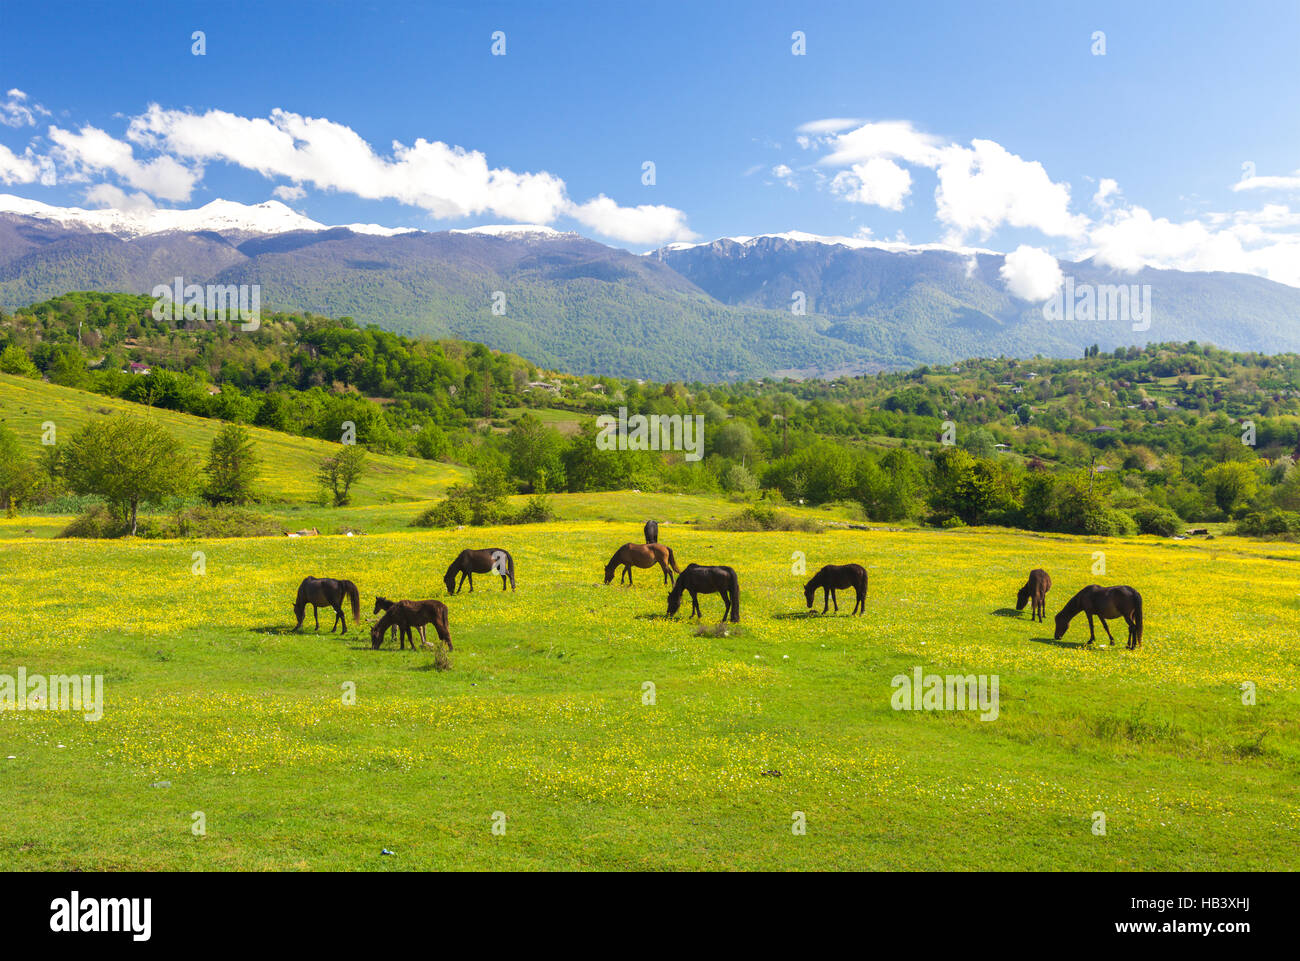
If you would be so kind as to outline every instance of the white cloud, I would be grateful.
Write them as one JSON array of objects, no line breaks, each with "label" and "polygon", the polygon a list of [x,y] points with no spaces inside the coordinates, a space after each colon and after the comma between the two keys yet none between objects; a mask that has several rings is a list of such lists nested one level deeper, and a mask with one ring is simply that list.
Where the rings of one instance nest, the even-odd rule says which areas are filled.
[{"label": "white cloud", "polygon": [[267,176],[291,180],[297,188],[307,183],[323,190],[336,190],[367,199],[393,199],[425,210],[438,219],[457,219],[485,214],[518,222],[548,224],[567,214],[611,238],[630,243],[659,243],[693,236],[685,226],[685,213],[670,207],[654,205],[622,207],[603,195],[579,205],[568,198],[564,180],[548,172],[526,173],[490,167],[483,153],[436,141],[417,139],[410,147],[394,140],[389,157],[381,156],[351,128],[324,118],[313,118],[276,108],[268,118],[245,118],[219,109],[200,114],[153,105],[131,120],[127,135],[131,142],[197,163],[221,161],[242,166]]},{"label": "white cloud", "polygon": [[1109,178],[1103,178],[1100,182],[1097,190],[1092,199],[1093,204],[1104,209],[1109,208],[1112,204],[1111,198],[1119,194],[1119,187],[1116,180]]},{"label": "white cloud", "polygon": [[37,162],[32,158],[30,148],[24,156],[17,155],[4,145],[0,143],[0,182],[5,184],[28,183],[35,181],[39,173]]},{"label": "white cloud", "polygon": [[878,206],[895,211],[902,210],[904,200],[910,193],[912,179],[910,173],[893,161],[884,157],[875,157],[865,162],[853,164],[849,170],[838,173],[831,182],[831,191],[852,202]]},{"label": "white cloud", "polygon": [[1070,190],[1067,184],[1053,182],[1040,163],[1024,160],[993,141],[976,138],[969,147],[944,143],[939,137],[919,131],[908,121],[869,122],[831,138],[831,150],[821,161],[822,165],[847,169],[832,180],[832,189],[847,199],[899,209],[912,181],[898,162],[935,170],[939,181],[935,193],[938,220],[948,226],[948,242],[960,244],[971,232],[985,238],[1002,226],[1034,228],[1049,236],[1078,237],[1086,230],[1087,217],[1070,214]]},{"label": "white cloud", "polygon": [[136,159],[131,144],[116,139],[104,131],[88,125],[76,133],[53,126],[49,130],[50,140],[55,144],[54,155],[73,173],[69,179],[86,179],[109,171],[122,178],[128,185],[164,200],[184,201],[189,199],[195,185],[202,175],[202,167],[189,168],[169,156],[161,156],[145,162]]},{"label": "white cloud", "polygon": [[859,125],[863,122],[859,119],[847,118],[828,118],[814,121],[803,124],[797,128],[798,132],[806,134],[815,134],[836,133]]},{"label": "white cloud", "polygon": [[[1044,301],[1056,294],[1063,284],[1063,274],[1056,258],[1045,250],[1025,245],[1021,245],[1006,255],[999,273],[1009,293],[1018,298],[1035,303]],[[973,270],[973,264],[968,264],[968,277]]]},{"label": "white cloud", "polygon": [[105,208],[131,212],[148,212],[156,209],[156,205],[148,195],[142,192],[128,194],[119,187],[107,183],[95,185],[86,191],[85,199],[93,208]]},{"label": "white cloud", "polygon": [[296,202],[306,197],[307,191],[300,185],[295,184],[291,185],[280,185],[274,188],[272,192],[274,196],[286,202]]},{"label": "white cloud", "polygon": [[673,241],[685,241],[695,239],[696,235],[687,228],[685,216],[680,210],[660,205],[641,205],[634,207],[622,207],[603,194],[585,203],[571,205],[565,213],[602,235],[631,244],[655,245]]},{"label": "white cloud", "polygon": [[1070,214],[1070,193],[1068,185],[1051,181],[1041,163],[1026,161],[991,140],[972,140],[972,150],[955,145],[945,148],[938,169],[939,185],[935,193],[939,219],[950,226],[950,236],[959,241],[972,231],[986,238],[1003,225],[1035,229],[1049,236],[1078,237],[1085,231],[1088,221],[1085,216]]},{"label": "white cloud", "polygon": [[12,127],[34,126],[38,115],[45,116],[50,112],[39,104],[29,103],[27,95],[16,87],[7,91],[4,100],[0,102],[0,124]]},{"label": "white cloud", "polygon": [[1245,190],[1266,189],[1286,191],[1300,191],[1300,169],[1291,176],[1269,176],[1263,177],[1255,176],[1243,179],[1231,185],[1231,191],[1238,192]]}]

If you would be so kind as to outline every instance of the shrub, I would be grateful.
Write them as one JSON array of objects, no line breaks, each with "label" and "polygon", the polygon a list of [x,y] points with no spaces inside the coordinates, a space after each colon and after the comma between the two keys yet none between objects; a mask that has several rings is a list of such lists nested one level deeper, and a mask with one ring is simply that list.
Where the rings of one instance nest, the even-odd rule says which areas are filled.
[{"label": "shrub", "polygon": [[738,532],[785,531],[820,532],[824,529],[822,524],[814,520],[787,515],[769,507],[755,505],[747,508],[718,522],[715,529]]},{"label": "shrub", "polygon": [[1269,537],[1286,537],[1300,533],[1300,513],[1276,509],[1265,512],[1254,512],[1247,515],[1236,524],[1235,532],[1246,536]]},{"label": "shrub", "polygon": [[130,532],[130,527],[125,521],[114,515],[104,504],[98,504],[75,518],[59,533],[58,537],[75,538],[114,538],[124,536]]},{"label": "shrub", "polygon": [[1171,510],[1153,505],[1144,505],[1137,508],[1132,514],[1140,533],[1165,537],[1175,536],[1183,529],[1183,523],[1180,517]]}]

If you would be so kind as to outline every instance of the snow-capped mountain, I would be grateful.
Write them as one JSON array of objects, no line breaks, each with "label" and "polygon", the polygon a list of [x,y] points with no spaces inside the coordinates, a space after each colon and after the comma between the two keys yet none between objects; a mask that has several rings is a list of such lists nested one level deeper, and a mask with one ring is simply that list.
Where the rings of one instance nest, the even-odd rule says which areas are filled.
[{"label": "snow-capped mountain", "polygon": [[[261,234],[276,234],[297,231],[319,231],[331,228],[294,211],[283,203],[274,200],[252,205],[219,199],[195,209],[173,209],[147,208],[132,210],[57,207],[7,194],[0,194],[0,212],[55,222],[68,229],[81,229],[106,232],[126,239],[171,231]],[[390,236],[409,231],[370,224],[352,224],[345,227],[356,233]]]},{"label": "snow-capped mountain", "polygon": [[[481,341],[555,369],[669,380],[705,380],[784,373],[812,375],[948,362],[974,356],[1077,356],[1094,342],[1102,348],[1191,340],[1231,349],[1272,353],[1300,350],[1300,290],[1243,274],[1148,269],[1127,275],[1084,261],[1059,265],[1075,287],[1150,287],[1146,321],[1079,315],[1066,320],[1047,320],[1042,306],[1010,295],[1003,277],[1004,255],[982,249],[821,236],[797,231],[666,246],[641,256],[541,224],[494,225],[438,231],[399,230],[371,225],[325,226],[275,201],[250,206],[221,200],[193,210],[89,210],[57,207],[0,194],[0,308],[15,308],[81,289],[146,293],[180,275],[195,283],[258,284],[264,307],[345,316],[403,333]],[[505,294],[506,312],[493,311],[494,292]]]}]

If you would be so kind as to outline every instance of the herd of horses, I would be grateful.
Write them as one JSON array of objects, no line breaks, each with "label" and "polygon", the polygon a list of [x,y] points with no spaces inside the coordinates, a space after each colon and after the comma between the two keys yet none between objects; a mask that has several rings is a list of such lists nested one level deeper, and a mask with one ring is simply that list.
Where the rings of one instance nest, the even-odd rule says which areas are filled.
[{"label": "herd of horses", "polygon": [[[740,621],[739,577],[732,566],[689,564],[679,569],[672,549],[658,542],[658,524],[652,519],[644,527],[645,543],[626,543],[617,550],[606,566],[604,582],[607,586],[621,567],[620,583],[632,584],[632,568],[648,569],[658,565],[669,588],[666,613],[671,616],[679,612],[683,593],[690,593],[693,617],[702,617],[698,594],[719,594],[724,605],[722,621]],[[1074,617],[1083,612],[1089,620],[1089,646],[1095,642],[1094,618],[1099,619],[1112,646],[1115,642],[1106,621],[1122,617],[1128,628],[1127,650],[1142,646],[1142,597],[1133,587],[1088,585],[1077,592],[1056,615],[1054,640],[1061,640]],[[419,632],[421,643],[427,645],[426,627],[432,624],[439,639],[452,651],[447,605],[437,600],[392,600],[376,596],[373,614],[383,614],[370,628],[372,649],[378,649],[390,631],[404,650],[408,641],[415,650],[412,630]],[[294,630],[301,630],[307,606],[311,605],[319,632],[319,607],[330,607],[336,615],[332,630],[342,624],[342,634],[348,630],[342,603],[349,602],[354,622],[360,622],[360,592],[350,580],[308,577],[300,584],[293,609],[298,622]],[[514,558],[500,548],[464,549],[449,566],[443,578],[449,594],[456,595],[467,581],[472,593],[474,574],[491,574],[502,577],[502,590],[515,590]],[[864,614],[869,580],[863,564],[824,565],[804,586],[805,605],[812,610],[818,589],[823,592],[823,615],[831,605],[838,614],[837,591],[852,589],[856,598],[852,615]],[[1046,596],[1053,582],[1045,569],[1034,569],[1017,595],[1016,611],[1031,603],[1031,621],[1045,621]]]}]

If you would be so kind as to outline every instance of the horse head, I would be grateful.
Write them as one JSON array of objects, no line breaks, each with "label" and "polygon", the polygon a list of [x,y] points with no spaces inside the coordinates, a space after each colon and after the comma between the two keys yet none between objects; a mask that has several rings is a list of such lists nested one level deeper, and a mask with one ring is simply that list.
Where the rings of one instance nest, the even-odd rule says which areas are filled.
[{"label": "horse head", "polygon": [[811,581],[804,586],[804,592],[806,601],[806,605],[809,609],[813,607],[816,590],[815,582]]},{"label": "horse head", "polygon": [[456,573],[454,569],[449,569],[444,576],[444,582],[449,593],[455,595]]},{"label": "horse head", "polygon": [[383,626],[383,618],[380,621],[373,624],[370,631],[372,647],[372,650],[378,650],[381,645],[387,629],[386,625]]},{"label": "horse head", "polygon": [[1019,590],[1017,596],[1016,611],[1022,611],[1028,602],[1030,595],[1029,587],[1026,585]]}]

